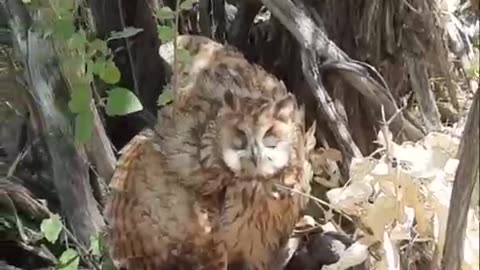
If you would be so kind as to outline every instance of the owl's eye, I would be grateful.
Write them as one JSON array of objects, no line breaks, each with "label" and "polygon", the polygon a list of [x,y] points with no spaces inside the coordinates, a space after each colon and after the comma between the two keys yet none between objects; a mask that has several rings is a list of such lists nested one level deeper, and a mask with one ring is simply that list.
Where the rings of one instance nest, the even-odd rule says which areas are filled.
[{"label": "owl's eye", "polygon": [[237,150],[241,150],[246,148],[247,146],[247,138],[246,133],[239,129],[236,129],[234,133],[233,142],[233,148]]},{"label": "owl's eye", "polygon": [[273,128],[270,128],[265,134],[263,139],[263,143],[265,147],[274,148],[277,146],[279,140],[278,139],[273,133]]}]

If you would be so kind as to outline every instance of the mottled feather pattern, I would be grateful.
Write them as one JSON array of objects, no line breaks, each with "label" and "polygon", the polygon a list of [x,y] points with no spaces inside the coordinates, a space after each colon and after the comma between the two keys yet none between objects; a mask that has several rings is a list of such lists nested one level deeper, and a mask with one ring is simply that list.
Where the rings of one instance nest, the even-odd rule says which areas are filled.
[{"label": "mottled feather pattern", "polygon": [[[153,132],[144,132],[144,134],[137,135],[123,150],[111,183],[112,195],[105,211],[105,216],[109,222],[107,229],[107,240],[111,249],[110,254],[117,264],[128,269],[214,269],[216,268],[203,268],[206,264],[214,261],[222,256],[216,255],[213,248],[205,249],[206,246],[213,246],[212,238],[208,237],[211,227],[206,216],[207,211],[201,201],[195,199],[195,194],[178,185],[176,177],[162,170],[164,159],[152,145]],[[176,264],[183,265],[183,268],[177,268]]]},{"label": "mottled feather pattern", "polygon": [[[308,200],[305,196],[279,188],[279,184],[307,194],[310,190],[309,182],[312,176],[308,155],[315,142],[312,129],[305,131],[303,108],[299,108],[293,96],[289,95],[284,84],[259,66],[251,64],[235,49],[199,36],[179,36],[178,46],[189,51],[193,57],[189,64],[179,64],[179,86],[172,104],[159,109],[157,126],[152,130],[143,131],[124,147],[111,183],[112,194],[105,212],[108,223],[107,233],[111,256],[118,265],[127,269],[199,269],[226,270],[227,265],[241,265],[243,270],[273,270],[275,256],[285,243]],[[233,142],[227,134],[235,134],[245,136]],[[262,140],[267,134],[271,134],[268,142]],[[252,154],[251,161],[243,156]],[[253,147],[251,152],[242,148]],[[241,167],[233,169],[232,164]]]}]

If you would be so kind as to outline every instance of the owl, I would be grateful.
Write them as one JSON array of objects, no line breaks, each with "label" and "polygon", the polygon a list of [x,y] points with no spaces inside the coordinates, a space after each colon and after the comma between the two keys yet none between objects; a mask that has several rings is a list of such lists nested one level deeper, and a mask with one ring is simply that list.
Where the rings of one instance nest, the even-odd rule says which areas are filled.
[{"label": "owl", "polygon": [[106,216],[109,223],[107,231],[111,257],[121,266],[131,269],[136,266],[145,269],[231,269],[238,268],[255,270],[280,269],[277,258],[282,247],[286,242],[307,201],[303,193],[309,192],[312,173],[308,157],[315,144],[315,125],[306,131],[304,120],[304,111],[283,83],[257,65],[250,63],[235,49],[200,36],[180,36],[177,41],[178,47],[190,51],[191,61],[177,65],[178,80],[172,104],[161,108],[158,114],[158,123],[153,129],[144,131],[133,139],[124,149],[111,183],[112,196],[107,205]]}]

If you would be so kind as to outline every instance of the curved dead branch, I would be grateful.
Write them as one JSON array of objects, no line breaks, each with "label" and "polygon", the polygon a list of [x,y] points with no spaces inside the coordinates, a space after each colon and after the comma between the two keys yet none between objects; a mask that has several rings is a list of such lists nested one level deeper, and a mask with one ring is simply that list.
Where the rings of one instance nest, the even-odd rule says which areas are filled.
[{"label": "curved dead branch", "polygon": [[[397,114],[398,108],[395,103],[390,97],[388,90],[371,77],[367,69],[362,65],[358,64],[332,42],[307,14],[307,13],[289,0],[262,0],[263,3],[272,13],[289,31],[303,48],[309,50],[314,50],[318,55],[322,59],[326,62],[330,62],[330,67],[336,66],[335,71],[347,82],[369,100],[374,106],[377,112],[380,112],[383,106],[387,118],[394,117],[392,124],[392,129],[395,134],[399,134],[403,132],[407,138],[414,141],[422,138],[424,134],[417,128],[404,118],[402,114]],[[337,62],[333,66],[331,62]]]}]

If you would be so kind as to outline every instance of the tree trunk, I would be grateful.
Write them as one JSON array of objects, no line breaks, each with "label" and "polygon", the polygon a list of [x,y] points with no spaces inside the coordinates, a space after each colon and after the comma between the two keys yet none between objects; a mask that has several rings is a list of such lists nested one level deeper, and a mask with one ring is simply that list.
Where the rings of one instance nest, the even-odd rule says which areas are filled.
[{"label": "tree trunk", "polygon": [[89,168],[83,147],[74,144],[67,108],[69,93],[58,67],[55,63],[56,57],[49,41],[44,39],[40,34],[31,30],[33,20],[24,5],[20,1],[12,0],[5,0],[0,2],[6,12],[15,42],[16,47],[20,49],[21,59],[25,68],[25,76],[28,80],[29,92],[33,100],[34,112],[39,112],[34,118],[38,119],[39,134],[45,142],[47,149],[55,186],[61,204],[62,210],[76,238],[87,247],[90,241],[90,236],[95,235],[104,225],[104,221],[92,192],[89,179]]}]

